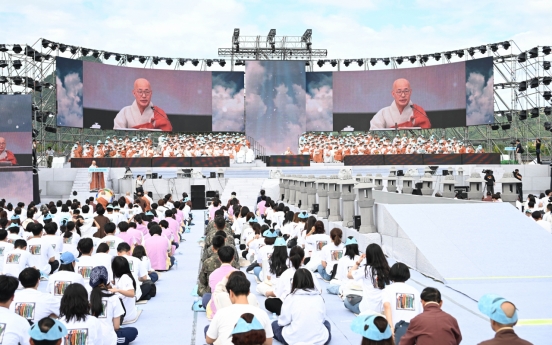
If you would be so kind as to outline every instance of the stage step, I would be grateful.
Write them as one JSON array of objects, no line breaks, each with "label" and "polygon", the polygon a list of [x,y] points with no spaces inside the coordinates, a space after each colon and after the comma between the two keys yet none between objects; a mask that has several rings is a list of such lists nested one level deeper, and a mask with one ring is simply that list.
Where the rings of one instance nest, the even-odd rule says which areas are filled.
[{"label": "stage step", "polygon": [[[76,191],[79,197],[79,200],[83,199],[83,195],[87,197],[94,196],[95,198],[96,193],[90,193],[89,187],[90,189],[89,177],[87,168],[81,168],[83,169],[78,169],[77,173],[73,182],[72,192]],[[104,180],[107,188],[108,177],[109,175],[109,170],[104,173]],[[75,198],[72,194],[67,197],[72,199]]]},{"label": "stage step", "polygon": [[237,197],[240,201],[240,205],[247,206],[252,210],[256,207],[256,201],[265,180],[264,178],[230,178],[227,183],[222,194],[221,199],[224,205],[229,200],[232,192],[236,192]]}]

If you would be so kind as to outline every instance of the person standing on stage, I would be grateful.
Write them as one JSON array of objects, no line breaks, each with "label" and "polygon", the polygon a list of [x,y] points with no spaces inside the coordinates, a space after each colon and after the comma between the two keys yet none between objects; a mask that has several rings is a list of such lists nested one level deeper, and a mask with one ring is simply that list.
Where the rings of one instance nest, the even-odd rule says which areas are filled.
[{"label": "person standing on stage", "polygon": [[537,164],[541,164],[541,139],[539,138],[538,137],[535,141],[536,154],[537,158]]},{"label": "person standing on stage", "polygon": [[139,192],[144,193],[143,184],[144,184],[146,180],[142,175],[138,175],[137,177],[136,184],[136,192],[139,193]]},{"label": "person standing on stage", "polygon": [[521,144],[519,139],[517,139],[516,142],[516,148],[515,152],[516,156],[516,161],[517,159],[518,164],[523,164],[522,159],[522,155],[524,152],[524,150]]},{"label": "person standing on stage", "polygon": [[48,168],[52,168],[52,165],[55,152],[52,148],[53,147],[48,147],[47,152],[46,150],[47,158],[47,166]]},{"label": "person standing on stage", "polygon": [[[105,185],[104,176],[103,172],[89,172],[90,191],[97,191],[97,190],[105,188]],[[96,165],[96,161],[94,160],[89,168],[90,169],[95,169],[99,167]]]}]

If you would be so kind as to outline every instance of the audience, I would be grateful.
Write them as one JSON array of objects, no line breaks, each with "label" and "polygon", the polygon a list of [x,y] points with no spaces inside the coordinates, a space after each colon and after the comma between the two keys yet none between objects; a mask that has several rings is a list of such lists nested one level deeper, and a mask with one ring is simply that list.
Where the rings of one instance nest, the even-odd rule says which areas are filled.
[{"label": "audience", "polygon": [[2,342],[8,344],[14,344],[29,345],[29,336],[30,324],[26,319],[10,310],[9,309],[14,299],[14,294],[18,287],[19,283],[18,279],[14,277],[6,275],[0,275],[0,319],[3,325],[2,334]]},{"label": "audience", "polygon": [[491,327],[495,333],[495,337],[493,339],[481,342],[479,345],[496,345],[501,344],[524,345],[531,345],[531,343],[522,339],[514,332],[513,328],[517,323],[518,320],[517,309],[513,303],[497,295],[490,294],[486,294],[479,300],[478,305],[479,310],[485,315],[490,318],[491,323]]}]

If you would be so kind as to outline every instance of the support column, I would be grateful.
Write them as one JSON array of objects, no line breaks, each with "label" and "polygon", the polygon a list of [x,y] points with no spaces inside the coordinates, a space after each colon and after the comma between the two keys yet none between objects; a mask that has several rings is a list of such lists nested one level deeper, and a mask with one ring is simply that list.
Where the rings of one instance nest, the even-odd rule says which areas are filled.
[{"label": "support column", "polygon": [[309,212],[313,210],[313,206],[316,202],[316,186],[315,179],[314,175],[309,175],[306,181],[307,205],[307,209]]},{"label": "support column", "polygon": [[325,178],[327,177],[323,175],[318,177],[320,178],[317,181],[317,189],[319,209],[318,216],[319,216],[323,218],[328,218],[328,180]]},{"label": "support column", "polygon": [[341,221],[342,218],[340,214],[340,204],[339,204],[341,193],[339,189],[339,183],[338,185],[337,175],[331,175],[329,182],[328,193],[330,213],[328,220],[331,222]]},{"label": "support column", "polygon": [[482,200],[483,196],[483,185],[485,181],[481,176],[480,174],[476,172],[472,172],[469,178],[465,181],[469,183],[469,185],[470,189],[468,193],[468,199],[473,200]]},{"label": "support column", "polygon": [[284,200],[285,190],[284,177],[282,174],[279,179],[280,183],[279,184],[279,192],[278,199],[283,201]]},{"label": "support column", "polygon": [[354,227],[354,203],[356,196],[354,189],[355,181],[351,179],[341,181],[341,190],[342,206],[342,210],[343,226],[348,227]]},{"label": "support column", "polygon": [[374,181],[375,187],[374,189],[377,190],[383,190],[383,178],[381,174],[376,174],[375,177]]},{"label": "support column", "polygon": [[403,178],[403,184],[402,193],[405,194],[412,194],[414,187],[414,182],[416,178],[408,173],[407,172]]},{"label": "support column", "polygon": [[284,186],[284,202],[288,202],[289,203],[290,194],[289,183],[290,183],[289,179],[289,175],[284,175],[284,180],[283,178]]},{"label": "support column", "polygon": [[398,179],[396,174],[397,172],[395,167],[391,167],[390,172],[387,178],[387,191],[393,193],[395,193],[397,190],[397,181]]},{"label": "support column", "polygon": [[443,183],[443,197],[450,198],[454,198],[455,196],[455,189],[454,191],[455,183],[454,176],[451,175],[447,175],[442,183]]},{"label": "support column", "polygon": [[504,202],[508,202],[515,206],[519,194],[517,192],[517,185],[519,181],[514,177],[513,173],[509,172],[505,172],[502,178],[496,183],[502,183],[502,189],[501,198]]},{"label": "support column", "polygon": [[308,212],[310,211],[307,206],[307,198],[306,183],[306,179],[307,178],[303,177],[299,180],[298,197],[297,204],[300,209],[304,209]]},{"label": "support column", "polygon": [[361,221],[361,225],[359,231],[361,233],[375,233],[376,230],[373,213],[374,200],[372,194],[372,190],[375,186],[367,176],[361,180],[361,182],[355,186],[358,196],[357,201],[360,211]]},{"label": "support column", "polygon": [[291,205],[295,205],[296,190],[295,187],[296,179],[296,175],[292,175],[289,180],[289,204]]},{"label": "support column", "polygon": [[434,180],[433,176],[429,173],[425,173],[423,177],[421,178],[422,186],[422,190],[421,188],[422,195],[426,195],[430,196],[433,194],[434,188],[433,186]]}]

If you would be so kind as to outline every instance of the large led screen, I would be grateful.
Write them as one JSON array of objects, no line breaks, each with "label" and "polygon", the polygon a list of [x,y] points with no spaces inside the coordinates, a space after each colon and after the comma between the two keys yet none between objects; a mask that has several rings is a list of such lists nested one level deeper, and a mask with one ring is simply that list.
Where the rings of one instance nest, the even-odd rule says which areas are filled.
[{"label": "large led screen", "polygon": [[361,131],[401,128],[441,128],[494,123],[492,102],[493,96],[493,66],[491,57],[483,59],[425,67],[370,71],[349,71],[333,73],[333,130],[339,131],[349,126]]},{"label": "large led screen", "polygon": [[261,144],[266,150],[266,155],[274,155],[283,154],[289,148],[292,153],[296,154],[298,139],[306,127],[306,97],[305,86],[306,82],[305,61],[247,61],[245,70],[246,80],[246,134]]},{"label": "large led screen", "polygon": [[212,72],[212,130],[216,132],[245,132],[245,84],[243,72]]},{"label": "large led screen", "polygon": [[57,125],[63,127],[72,127],[83,128],[83,62],[80,60],[76,60],[61,58],[56,58],[56,81],[57,103]]},{"label": "large led screen", "polygon": [[[0,95],[0,168],[14,166],[32,166],[32,102],[31,95]],[[2,182],[3,186],[7,183]]]},{"label": "large led screen", "polygon": [[[33,201],[33,171],[29,168],[14,168],[10,169],[6,169],[0,170],[0,181],[2,181],[2,185],[0,188],[0,199],[5,199],[6,201],[15,205],[18,202],[23,202],[27,205],[31,201]],[[30,169],[26,171],[20,169]]]}]

